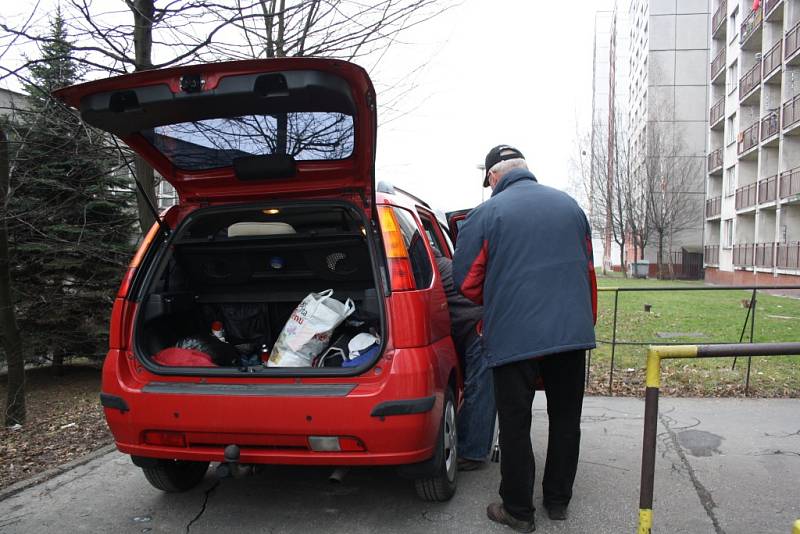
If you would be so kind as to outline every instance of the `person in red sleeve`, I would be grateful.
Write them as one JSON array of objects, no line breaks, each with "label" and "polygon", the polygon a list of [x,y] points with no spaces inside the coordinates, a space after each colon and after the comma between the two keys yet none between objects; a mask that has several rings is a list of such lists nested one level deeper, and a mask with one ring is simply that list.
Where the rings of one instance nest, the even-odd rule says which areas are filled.
[{"label": "person in red sleeve", "polygon": [[487,514],[491,520],[508,525],[521,533],[535,530],[533,497],[535,469],[531,440],[532,406],[537,378],[541,376],[544,382],[549,420],[548,448],[543,481],[543,503],[551,520],[565,520],[577,469],[580,443],[580,422],[585,376],[585,351],[595,347],[596,289],[589,225],[582,208],[564,192],[539,184],[519,150],[500,144],[486,155],[484,185],[494,189],[491,198],[470,212],[459,233],[453,264],[454,282],[463,295],[483,305],[483,337],[485,357],[493,372],[495,398],[498,412],[501,454],[501,502],[489,504]]}]

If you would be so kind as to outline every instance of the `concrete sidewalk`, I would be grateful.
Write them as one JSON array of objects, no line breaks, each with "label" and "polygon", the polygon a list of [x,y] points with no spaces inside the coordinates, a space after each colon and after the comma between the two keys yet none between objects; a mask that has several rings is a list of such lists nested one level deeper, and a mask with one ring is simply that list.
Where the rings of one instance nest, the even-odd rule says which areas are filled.
[{"label": "concrete sidewalk", "polygon": [[[512,532],[485,519],[485,505],[498,497],[499,469],[495,463],[480,471],[460,474],[459,491],[451,502],[439,505],[421,502],[415,497],[412,484],[396,477],[391,469],[353,469],[342,485],[333,485],[326,479],[331,470],[273,467],[254,477],[217,483],[209,473],[203,486],[185,494],[165,494],[151,488],[126,456],[114,451],[0,502],[0,532],[38,533],[113,532],[117,534],[155,532],[348,533]],[[793,522],[800,517],[800,400],[690,399],[661,398],[654,510],[654,533],[729,534],[777,533],[791,534]],[[568,521],[550,522],[541,508],[541,489],[537,482],[537,532],[636,533],[641,449],[643,403],[640,399],[591,397],[584,402],[582,455]],[[543,394],[536,398],[533,436],[540,481],[546,442],[546,414]]]}]

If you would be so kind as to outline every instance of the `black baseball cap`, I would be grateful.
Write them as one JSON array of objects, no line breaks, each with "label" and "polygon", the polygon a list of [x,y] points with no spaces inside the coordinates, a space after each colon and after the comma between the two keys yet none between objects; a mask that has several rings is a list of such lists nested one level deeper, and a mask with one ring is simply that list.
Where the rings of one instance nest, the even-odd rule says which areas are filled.
[{"label": "black baseball cap", "polygon": [[483,184],[483,187],[489,187],[489,171],[493,166],[502,161],[519,158],[524,159],[524,155],[518,150],[508,145],[498,145],[490,150],[485,159],[485,176]]}]

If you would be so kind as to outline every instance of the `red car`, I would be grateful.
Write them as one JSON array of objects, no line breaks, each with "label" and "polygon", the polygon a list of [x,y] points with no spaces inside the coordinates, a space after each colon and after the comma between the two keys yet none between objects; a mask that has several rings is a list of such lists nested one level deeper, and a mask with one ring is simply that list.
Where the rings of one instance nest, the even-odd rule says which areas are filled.
[{"label": "red car", "polygon": [[[433,247],[448,257],[453,253],[446,229],[423,202],[388,185],[375,186],[376,108],[375,91],[364,69],[339,60],[291,58],[208,64],[137,73],[64,88],[55,95],[80,111],[84,121],[117,136],[154,167],[177,191],[179,204],[167,210],[145,238],[124,277],[113,308],[110,329],[110,349],[104,363],[101,400],[119,451],[129,454],[153,486],[165,491],[184,491],[200,483],[211,461],[236,474],[247,464],[357,466],[396,465],[402,476],[415,479],[418,495],[427,500],[448,500],[456,490],[456,414],[462,394],[462,375],[452,340],[446,299],[433,258]],[[251,359],[273,343],[299,302],[308,294],[330,289],[339,300],[352,299],[357,311],[347,323],[350,333],[372,331],[381,348],[353,367],[337,365],[278,367],[253,363]],[[192,359],[165,365],[159,355],[198,339],[207,341],[213,324],[220,322],[225,330],[225,356],[208,365]]]}]

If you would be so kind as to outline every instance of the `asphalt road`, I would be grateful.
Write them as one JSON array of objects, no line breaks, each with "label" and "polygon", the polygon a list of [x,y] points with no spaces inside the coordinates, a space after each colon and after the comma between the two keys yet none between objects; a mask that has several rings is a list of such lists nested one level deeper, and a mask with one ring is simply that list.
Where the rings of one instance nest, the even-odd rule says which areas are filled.
[{"label": "asphalt road", "polygon": [[[391,469],[353,469],[340,485],[328,482],[329,469],[271,467],[246,479],[217,481],[210,471],[201,487],[185,494],[164,494],[150,487],[141,473],[126,457],[114,451],[0,501],[0,532],[18,533],[226,533],[455,533],[512,532],[485,519],[485,504],[496,499],[500,473],[497,463],[477,472],[461,473],[457,495],[447,504],[430,504],[417,500],[411,483],[397,478]],[[729,534],[762,533],[791,534],[793,522],[800,517],[800,400],[690,399],[661,399],[654,507],[654,533]],[[568,521],[550,522],[541,508],[541,491],[537,480],[537,532],[612,534],[637,532],[643,402],[637,399],[592,397],[585,400],[581,459]],[[546,437],[545,401],[542,395],[536,398],[533,437],[538,464],[541,468]]]}]

